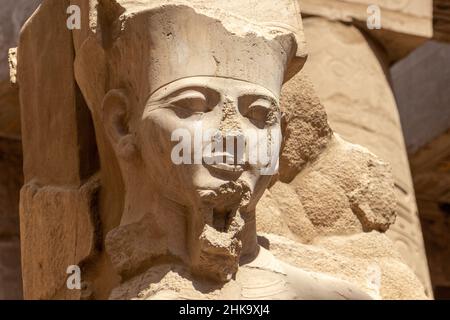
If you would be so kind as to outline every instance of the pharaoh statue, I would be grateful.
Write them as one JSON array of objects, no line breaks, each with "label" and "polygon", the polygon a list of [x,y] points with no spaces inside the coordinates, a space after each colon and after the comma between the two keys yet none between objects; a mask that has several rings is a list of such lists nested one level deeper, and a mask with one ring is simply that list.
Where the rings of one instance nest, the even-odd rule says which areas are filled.
[{"label": "pharaoh statue", "polygon": [[[136,1],[131,5],[124,3],[124,12],[110,21],[108,30],[102,30],[102,36],[110,33],[106,48],[101,49],[104,54],[106,68],[94,76],[108,79],[102,101],[87,101],[94,115],[96,129],[105,133],[106,142],[117,159],[124,187],[124,204],[120,224],[105,236],[106,251],[122,278],[121,284],[112,291],[111,299],[130,298],[227,298],[307,299],[370,298],[354,286],[339,279],[307,272],[282,262],[257,244],[255,206],[272,178],[264,172],[264,166],[277,166],[272,163],[251,162],[246,153],[241,164],[233,160],[237,156],[233,147],[231,155],[225,145],[240,138],[248,151],[266,145],[280,144],[281,116],[279,99],[282,83],[301,67],[304,61],[300,17],[293,4],[285,15],[289,24],[273,23],[261,14],[260,21],[247,19],[245,15],[247,8],[231,2],[222,6],[215,1],[195,1],[188,3],[172,1]],[[216,161],[207,161],[207,149],[212,141],[202,140],[200,144],[202,161],[190,164],[190,153],[187,163],[177,164],[173,158],[174,141],[171,134],[183,127],[194,138],[196,128],[217,130],[221,151],[214,146],[212,154]],[[83,59],[83,54],[92,54],[89,39],[80,50],[81,58],[75,62],[77,79],[84,96],[89,97],[95,90],[90,74],[94,68]],[[252,142],[248,133],[264,131]],[[192,141],[192,151],[198,146]],[[233,161],[225,161],[228,155]]]},{"label": "pharaoh statue", "polygon": [[[270,212],[257,213],[257,205],[269,186],[274,194],[279,179],[291,175],[290,181],[298,174],[285,150],[295,149],[294,138],[302,146],[302,135],[294,137],[292,129],[296,112],[308,114],[312,124],[326,120],[317,108],[320,103],[310,100],[284,115],[280,101],[282,87],[301,70],[306,60],[306,48],[300,12],[296,0],[273,1],[151,0],[66,1],[80,7],[84,18],[81,30],[53,32],[66,47],[55,53],[44,40],[40,48],[65,59],[62,72],[40,83],[60,87],[61,91],[54,90],[52,106],[61,101],[62,109],[49,107],[43,95],[32,95],[37,89],[32,75],[44,76],[33,57],[34,32],[44,28],[45,15],[56,13],[61,1],[46,1],[23,29],[18,51],[18,80],[23,103],[25,184],[21,193],[21,228],[25,295],[31,298],[192,299],[371,299],[380,297],[348,278],[312,267],[306,268],[267,245],[268,237],[258,237],[256,230],[276,233],[295,248],[304,246],[287,232],[274,232],[264,221],[274,221],[281,206]],[[386,230],[392,221],[389,193],[383,200],[389,204],[370,211],[358,207],[358,201],[371,191],[377,198],[376,184],[389,189],[391,182],[388,171],[378,159],[355,146],[364,161],[375,176],[369,187],[353,195],[358,218],[368,230]],[[346,144],[327,127],[317,141],[327,141],[315,149],[325,167],[329,158],[343,157]],[[71,263],[81,267],[83,282],[80,294],[67,293],[64,272]],[[261,154],[260,148],[270,154],[267,161],[252,161],[251,153]],[[313,149],[317,144],[307,134],[315,132],[312,126],[303,132]],[[300,225],[302,221],[301,204],[291,218]],[[59,134],[52,145],[47,145],[43,134]],[[38,130],[26,118],[34,114],[42,126]],[[321,218],[339,220],[324,208]],[[312,90],[306,81],[300,80],[306,95]],[[51,172],[41,169],[54,165],[47,159],[57,159]],[[32,155],[40,145],[43,149],[34,159]],[[182,141],[173,133],[185,131]],[[214,132],[206,140],[203,132]],[[341,171],[349,168],[334,163]],[[315,175],[311,174],[309,183],[314,183]],[[181,141],[187,148],[177,149]],[[59,275],[48,275],[50,269]],[[60,159],[68,161],[63,167]]]}]

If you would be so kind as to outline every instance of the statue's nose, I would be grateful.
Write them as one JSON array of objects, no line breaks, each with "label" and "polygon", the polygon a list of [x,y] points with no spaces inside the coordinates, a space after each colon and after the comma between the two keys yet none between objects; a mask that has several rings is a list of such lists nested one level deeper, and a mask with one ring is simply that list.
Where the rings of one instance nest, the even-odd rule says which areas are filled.
[{"label": "statue's nose", "polygon": [[244,164],[245,142],[245,137],[242,129],[242,125],[238,108],[237,99],[232,99],[227,97],[224,102],[220,127],[220,131],[225,159],[226,162],[232,164]]},{"label": "statue's nose", "polygon": [[227,97],[223,103],[222,114],[220,125],[220,130],[223,136],[231,135],[235,135],[242,134],[242,125],[238,108],[238,104],[237,99],[234,99]]}]

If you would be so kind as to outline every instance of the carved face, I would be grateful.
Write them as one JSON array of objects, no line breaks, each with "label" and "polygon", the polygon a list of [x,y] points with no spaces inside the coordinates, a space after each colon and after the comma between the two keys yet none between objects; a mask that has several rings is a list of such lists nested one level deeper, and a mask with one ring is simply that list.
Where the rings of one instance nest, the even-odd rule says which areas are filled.
[{"label": "carved face", "polygon": [[188,222],[188,244],[194,265],[213,263],[223,269],[216,272],[219,278],[226,280],[237,268],[241,244],[238,236],[247,218],[253,212],[257,202],[262,195],[274,172],[267,169],[277,170],[279,145],[280,139],[280,113],[277,98],[268,90],[261,86],[238,80],[215,77],[190,77],[173,82],[161,88],[149,97],[141,114],[130,120],[117,118],[112,123],[128,122],[122,129],[123,143],[117,144],[124,152],[117,151],[126,159],[128,153],[136,151],[139,155],[140,176],[134,179],[146,179],[152,182],[155,191],[189,209]]},{"label": "carved face", "polygon": [[[222,186],[240,182],[253,195],[266,187],[270,177],[263,172],[271,163],[258,159],[257,151],[267,151],[261,147],[273,147],[273,139],[277,138],[273,132],[280,132],[280,116],[277,100],[271,92],[260,86],[237,80],[212,77],[192,77],[176,81],[156,91],[148,100],[137,128],[137,142],[144,162],[152,179],[159,182],[159,186],[169,198],[183,205],[202,207],[205,198],[210,199],[211,191],[218,192]],[[222,206],[233,205],[224,200]],[[235,201],[230,195],[229,202]]]}]

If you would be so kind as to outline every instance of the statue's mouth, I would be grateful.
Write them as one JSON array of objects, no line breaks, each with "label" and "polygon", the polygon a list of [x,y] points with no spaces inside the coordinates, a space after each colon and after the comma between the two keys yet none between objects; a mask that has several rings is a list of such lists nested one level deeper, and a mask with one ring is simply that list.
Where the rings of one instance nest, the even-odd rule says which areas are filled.
[{"label": "statue's mouth", "polygon": [[241,173],[248,169],[248,165],[244,161],[242,157],[238,156],[237,152],[231,153],[225,151],[221,152],[215,152],[209,156],[203,155],[203,165],[209,170],[211,174],[221,176],[234,176],[238,177]]},{"label": "statue's mouth", "polygon": [[224,163],[210,164],[206,164],[205,162],[205,166],[208,168],[212,168],[219,172],[221,171],[225,172],[242,173],[244,170],[244,165],[237,165]]}]

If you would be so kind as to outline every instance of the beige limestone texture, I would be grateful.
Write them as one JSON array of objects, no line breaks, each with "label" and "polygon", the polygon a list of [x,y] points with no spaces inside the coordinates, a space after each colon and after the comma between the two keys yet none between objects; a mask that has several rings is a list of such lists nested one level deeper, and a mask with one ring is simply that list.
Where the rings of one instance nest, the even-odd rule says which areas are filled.
[{"label": "beige limestone texture", "polygon": [[[422,299],[426,298],[423,286],[389,239],[382,231],[387,229],[395,220],[395,201],[392,179],[388,177],[389,171],[385,164],[366,150],[338,139],[312,164],[303,171],[289,184],[277,182],[265,193],[257,208],[257,227],[261,232],[260,243],[270,250],[275,256],[308,270],[318,270],[353,282],[361,287],[374,297],[381,299]],[[351,166],[350,171],[356,175],[341,179],[342,172],[338,166],[330,165],[330,159],[332,163],[340,162],[341,166]],[[361,198],[353,198],[354,194],[365,195]],[[342,149],[336,153],[336,148]]]},{"label": "beige limestone texture", "polygon": [[[22,119],[22,138],[24,150],[24,174],[26,183],[34,179],[43,184],[53,184],[57,185],[72,184],[79,184],[88,173],[84,172],[84,166],[90,162],[82,157],[91,157],[83,146],[83,138],[88,135],[88,127],[77,128],[77,120],[82,122],[86,111],[83,106],[73,75],[73,62],[74,56],[71,31],[66,27],[66,9],[70,1],[45,1],[27,22],[20,35],[18,54],[18,81],[20,88]],[[50,32],[46,23],[49,18],[55,26]],[[47,38],[41,39],[43,34],[48,34]],[[53,47],[58,43],[58,51]],[[47,168],[52,168],[51,175]],[[50,73],[53,76],[43,76]]]},{"label": "beige limestone texture", "polygon": [[[434,41],[430,41],[391,69],[393,87],[397,101],[410,162],[422,230],[433,289],[435,299],[448,299],[450,295],[450,267],[448,261],[450,261],[449,239],[450,231],[449,215],[450,191],[450,129],[450,93],[447,86],[450,81],[449,63],[450,53],[450,44]],[[439,14],[444,28],[446,11],[448,16],[449,3],[435,1],[435,5],[441,5]],[[426,68],[420,67],[426,64]]]},{"label": "beige limestone texture", "polygon": [[[422,299],[426,297],[423,286],[384,233],[395,221],[395,213],[396,201],[390,167],[367,149],[347,142],[337,135],[331,135],[324,107],[319,101],[307,76],[303,71],[284,85],[282,96],[282,108],[288,119],[285,130],[290,131],[291,135],[285,135],[285,146],[281,158],[287,159],[285,164],[281,163],[279,179],[265,193],[257,207],[257,228],[261,233],[259,239],[260,243],[283,260],[307,270],[318,270],[357,284],[373,297],[379,299]],[[322,132],[325,138],[314,140],[317,144],[300,144],[295,142],[305,135],[306,141],[312,132]],[[300,166],[295,167],[299,154],[309,154],[311,150],[320,150],[313,159]],[[307,114],[322,115],[308,118],[299,119],[290,115],[302,109],[309,110]],[[289,179],[285,178],[285,172],[289,172]],[[291,141],[290,136],[295,136],[296,140]],[[299,100],[299,91],[304,92]],[[304,127],[315,129],[304,131]]]},{"label": "beige limestone texture", "polygon": [[419,36],[431,38],[432,34],[433,0],[401,0],[397,1],[383,0],[302,0],[300,3],[301,10],[307,14],[322,16],[329,19],[345,21],[349,22],[353,20],[357,20],[366,23],[368,15],[367,8],[371,5],[376,5],[381,9],[382,19],[382,28],[390,30],[399,33],[413,34]]},{"label": "beige limestone texture", "polygon": [[301,244],[273,234],[261,234],[261,243],[269,243],[270,251],[276,256],[291,264],[299,267],[304,270],[325,273],[348,281],[363,289],[366,293],[370,294],[373,299],[394,300],[426,299],[421,282],[408,266],[403,262],[396,249],[392,248],[392,242],[383,234],[373,231],[369,233],[359,233],[352,235],[344,235],[325,237],[319,237],[313,242],[309,244]]},{"label": "beige limestone texture", "polygon": [[[69,1],[44,1],[24,26],[19,39],[17,75],[21,105],[22,125],[22,140],[24,160],[24,185],[21,191],[20,205],[21,249],[24,299],[76,298],[82,296],[81,291],[69,291],[66,286],[67,268],[71,265],[78,265],[95,251],[96,227],[96,209],[97,193],[93,176],[97,162],[96,155],[92,124],[88,110],[84,103],[73,76],[73,44],[71,32],[66,27],[66,11]],[[55,25],[49,26],[48,21],[52,21]]]},{"label": "beige limestone texture", "polygon": [[[325,107],[333,130],[350,142],[362,145],[391,165],[395,183],[397,221],[387,232],[403,257],[419,277],[424,285],[428,295],[432,295],[422,236],[407,155],[396,104],[385,72],[387,68],[386,57],[380,48],[353,26],[349,26],[319,18],[311,18],[304,21],[309,51],[309,59],[304,70],[314,84],[318,95]],[[323,34],[320,39],[315,34]]]},{"label": "beige limestone texture", "polygon": [[[208,128],[217,129],[225,135],[246,134],[246,129],[271,128],[279,132],[281,125],[278,102],[282,84],[303,66],[305,55],[300,15],[294,2],[286,1],[280,8],[289,8],[287,14],[267,15],[266,1],[252,8],[252,16],[246,5],[200,1],[192,3],[179,2],[118,1],[116,5],[102,2],[97,8],[101,15],[108,15],[109,26],[101,25],[92,30],[102,35],[102,40],[91,34],[78,49],[75,64],[76,78],[91,110],[98,135],[102,132],[103,138],[98,141],[102,166],[112,156],[117,159],[123,183],[124,201],[120,224],[106,234],[105,245],[114,269],[121,277],[121,283],[113,289],[110,298],[136,298],[151,299],[164,297],[181,298],[247,298],[252,296],[245,290],[251,290],[262,298],[332,298],[370,298],[350,283],[334,277],[311,273],[283,263],[257,245],[254,221],[254,208],[272,176],[259,174],[262,167],[219,164],[213,165],[174,166],[169,156],[173,143],[167,140],[171,131],[181,127],[193,132],[192,117]],[[266,109],[262,117],[245,110],[254,105]],[[90,64],[92,55],[106,62],[106,69]],[[108,74],[109,80],[104,89],[91,79],[106,78]],[[279,137],[270,135],[259,143],[274,143]],[[144,61],[127,72],[129,60]],[[162,181],[161,172],[171,172]],[[139,37],[149,40],[140,43],[136,50]],[[251,283],[260,276],[262,283]],[[191,111],[203,112],[201,118]],[[152,196],[143,198],[144,192]]]},{"label": "beige limestone texture", "polygon": [[76,265],[81,267],[93,251],[96,244],[94,235],[96,219],[94,211],[96,196],[98,190],[98,182],[94,180],[79,188],[55,187],[43,187],[30,183],[24,186],[21,191],[20,226],[21,232],[24,297],[28,299],[79,299],[82,294],[82,290],[69,290],[66,283],[68,275],[67,271],[70,266]]},{"label": "beige limestone texture", "polygon": [[11,47],[16,47],[21,27],[29,15],[33,12],[40,1],[36,0],[5,0],[1,2],[0,19],[0,248],[0,299],[22,299],[22,281],[20,269],[19,209],[18,202],[20,188],[23,183],[22,164],[22,151],[20,137],[20,108],[17,87],[10,85],[8,67],[8,52]]},{"label": "beige limestone texture", "polygon": [[[332,21],[339,21],[356,25],[363,31],[379,42],[387,52],[387,57],[390,62],[394,62],[406,56],[416,48],[423,44],[426,40],[433,37],[433,0],[395,0],[397,1],[386,0],[299,0],[301,11],[308,15],[322,17]],[[369,7],[374,5],[379,8],[381,29],[368,29],[367,22],[374,12],[369,10]]]}]

